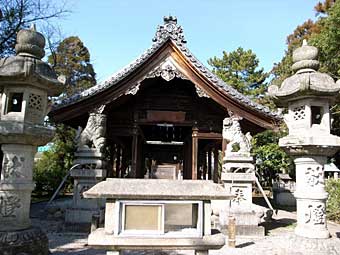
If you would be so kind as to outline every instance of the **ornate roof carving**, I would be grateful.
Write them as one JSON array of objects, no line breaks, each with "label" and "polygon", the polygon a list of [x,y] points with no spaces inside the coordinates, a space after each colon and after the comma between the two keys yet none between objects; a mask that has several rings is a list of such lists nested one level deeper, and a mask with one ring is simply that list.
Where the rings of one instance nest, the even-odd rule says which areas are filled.
[{"label": "ornate roof carving", "polygon": [[175,78],[185,79],[189,79],[187,77],[180,72],[172,62],[172,58],[170,57],[160,64],[145,76],[144,78],[151,78],[160,77],[167,81],[169,81]]},{"label": "ornate roof carving", "polygon": [[[214,74],[195,57],[186,46],[186,42],[184,38],[182,27],[177,24],[177,18],[172,16],[164,17],[164,25],[159,26],[155,35],[152,46],[148,49],[134,61],[113,75],[105,81],[84,91],[62,100],[57,100],[54,105],[54,109],[58,109],[64,107],[82,100],[98,93],[108,88],[112,87],[125,78],[143,64],[158,50],[169,40],[170,40],[177,46],[180,51],[198,71],[220,90],[227,94],[236,101],[266,116],[277,119],[281,119],[281,114],[270,111],[269,108],[254,102],[246,96],[240,93],[235,89],[228,85]],[[171,78],[174,74],[163,73],[163,77],[159,71],[155,69],[153,74],[149,74],[149,78],[153,75],[162,77],[167,79]],[[125,94],[132,94],[137,93],[139,87],[138,84],[134,84]],[[186,78],[179,72],[175,71],[175,76],[181,78]],[[202,93],[198,89],[198,96],[207,96],[206,93]]]},{"label": "ornate roof carving", "polygon": [[153,39],[153,42],[158,44],[163,42],[169,39],[170,37],[174,42],[175,40],[176,44],[181,45],[186,43],[186,41],[184,37],[183,30],[181,26],[177,25],[177,18],[174,16],[167,16],[163,18],[164,22],[164,25],[162,25],[158,26],[155,36]]}]

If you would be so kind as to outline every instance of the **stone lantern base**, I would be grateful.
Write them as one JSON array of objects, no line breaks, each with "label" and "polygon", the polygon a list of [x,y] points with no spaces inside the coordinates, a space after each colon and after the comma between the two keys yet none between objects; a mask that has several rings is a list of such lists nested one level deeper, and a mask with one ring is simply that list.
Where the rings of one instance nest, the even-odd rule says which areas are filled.
[{"label": "stone lantern base", "polygon": [[80,164],[81,166],[72,170],[71,175],[74,179],[74,188],[73,201],[71,207],[67,208],[65,216],[65,220],[67,229],[74,231],[88,232],[90,229],[92,217],[94,215],[99,215],[100,219],[104,220],[104,211],[105,201],[102,199],[86,199],[83,197],[83,193],[105,178],[106,174],[104,155],[95,149],[84,149],[76,152],[76,157],[75,164]]},{"label": "stone lantern base", "polygon": [[255,180],[255,174],[253,171],[246,173],[241,173],[223,172],[221,178],[224,184],[225,189],[235,195],[235,198],[228,202],[225,206],[220,212],[220,227],[222,233],[227,234],[228,228],[228,222],[227,220],[229,216],[234,216],[236,220],[236,235],[251,236],[265,236],[265,230],[263,226],[259,226],[266,213],[265,208],[257,206],[252,203],[252,185]]},{"label": "stone lantern base", "polygon": [[0,255],[15,255],[19,254],[38,255],[49,255],[48,243],[48,239],[46,235],[40,228],[36,227],[32,227],[24,230],[12,231],[0,231]]}]

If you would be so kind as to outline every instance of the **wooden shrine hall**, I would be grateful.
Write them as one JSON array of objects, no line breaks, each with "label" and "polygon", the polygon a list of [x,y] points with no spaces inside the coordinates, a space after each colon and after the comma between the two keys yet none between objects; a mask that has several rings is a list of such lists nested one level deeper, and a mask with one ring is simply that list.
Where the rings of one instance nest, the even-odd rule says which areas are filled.
[{"label": "wooden shrine hall", "polygon": [[167,178],[177,178],[179,174],[185,179],[218,179],[219,158],[223,147],[222,136],[223,120],[232,112],[243,118],[240,123],[243,132],[249,132],[255,134],[269,128],[273,128],[279,119],[278,115],[267,108],[252,101],[247,97],[241,94],[218,78],[195,57],[188,49],[183,33],[182,27],[178,25],[175,17],[170,16],[164,18],[164,24],[158,27],[151,47],[147,50],[136,60],[104,82],[68,98],[57,101],[49,115],[52,120],[57,123],[64,123],[73,127],[85,127],[90,113],[99,109],[106,117],[106,143],[109,149],[110,161],[108,172],[108,177]]}]

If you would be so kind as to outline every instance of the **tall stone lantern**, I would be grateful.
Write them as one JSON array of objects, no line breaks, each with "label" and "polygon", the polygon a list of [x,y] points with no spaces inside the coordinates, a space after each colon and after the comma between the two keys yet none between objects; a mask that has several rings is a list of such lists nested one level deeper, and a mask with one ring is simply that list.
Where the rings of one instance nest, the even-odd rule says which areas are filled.
[{"label": "tall stone lantern", "polygon": [[328,195],[325,190],[324,167],[328,157],[333,155],[340,147],[340,137],[330,134],[331,121],[330,108],[339,92],[340,88],[339,80],[337,83],[327,74],[318,72],[319,64],[317,60],[318,52],[317,48],[308,45],[305,41],[302,46],[293,52],[293,62],[292,69],[296,73],[284,80],[280,88],[275,85],[269,87],[269,94],[275,98],[278,107],[288,107],[288,112],[285,116],[285,121],[288,127],[289,131],[288,135],[280,139],[279,144],[287,153],[293,156],[296,167],[296,190],[295,195],[297,202],[297,226],[295,230],[296,235],[311,238],[329,238],[326,221],[326,202]]},{"label": "tall stone lantern", "polygon": [[53,137],[54,129],[44,125],[44,119],[47,113],[49,101],[47,96],[54,96],[60,94],[63,84],[58,80],[56,75],[49,65],[41,60],[44,54],[45,39],[42,34],[38,33],[33,25],[32,29],[19,31],[17,35],[16,56],[0,59],[0,80],[1,94],[0,117],[0,142],[3,155],[2,162],[0,185],[0,254],[18,254],[22,252],[26,254],[48,254],[48,241],[46,235],[38,228],[31,226],[29,217],[31,197],[31,193],[35,186],[32,180],[32,169],[37,146],[44,145]]}]

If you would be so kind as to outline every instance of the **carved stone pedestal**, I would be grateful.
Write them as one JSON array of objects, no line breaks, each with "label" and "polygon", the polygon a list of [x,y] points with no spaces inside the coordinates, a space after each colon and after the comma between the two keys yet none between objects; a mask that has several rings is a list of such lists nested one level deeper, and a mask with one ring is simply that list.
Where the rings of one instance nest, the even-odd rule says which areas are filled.
[{"label": "carved stone pedestal", "polygon": [[249,171],[254,171],[253,157],[249,153],[245,153],[239,154],[241,153],[235,153],[231,152],[231,153],[226,154],[224,158],[223,159],[223,172],[226,173],[239,172],[241,173],[245,171],[251,172]]},{"label": "carved stone pedestal", "polygon": [[36,151],[36,146],[16,144],[2,144],[3,160],[0,185],[0,231],[7,230],[16,230],[28,228],[30,225],[29,213],[30,209],[31,193],[35,186],[32,180],[33,157]]},{"label": "carved stone pedestal", "polygon": [[76,157],[75,164],[80,164],[81,166],[72,170],[71,175],[74,179],[74,190],[72,206],[66,210],[65,221],[67,224],[66,226],[71,228],[76,231],[89,231],[92,217],[95,214],[99,214],[103,220],[103,209],[106,203],[101,199],[86,199],[83,197],[83,193],[102,180],[106,177],[106,173],[104,161],[104,155],[95,149],[84,149],[76,152]]},{"label": "carved stone pedestal", "polygon": [[46,235],[37,227],[31,227],[31,223],[29,217],[30,211],[31,193],[35,186],[32,180],[33,157],[36,152],[36,146],[19,144],[3,144],[1,148],[3,153],[3,160],[0,184],[0,255],[11,255],[23,253],[30,254],[47,255],[49,251],[48,248],[48,240]]},{"label": "carved stone pedestal", "polygon": [[5,255],[12,254],[14,255],[19,254],[42,255],[49,255],[48,243],[48,239],[45,233],[40,230],[42,229],[35,227],[31,227],[25,230],[11,231],[0,231],[0,255]]},{"label": "carved stone pedestal", "polygon": [[311,238],[328,238],[330,235],[327,229],[326,214],[326,201],[329,194],[325,191],[323,166],[328,158],[321,156],[310,157],[299,157],[294,160],[296,167],[296,178],[297,182],[295,195],[297,202],[297,226],[295,229],[295,233],[300,236]]},{"label": "carved stone pedestal", "polygon": [[260,207],[255,207],[252,203],[252,185],[255,180],[255,172],[243,173],[227,173],[223,172],[221,178],[224,184],[226,190],[236,197],[226,203],[223,210],[220,213],[220,226],[223,233],[227,234],[227,226],[228,222],[227,220],[229,216],[234,216],[236,221],[236,235],[255,236],[264,236],[265,232],[264,227],[258,226],[261,222],[261,219],[265,214],[264,210]]}]

